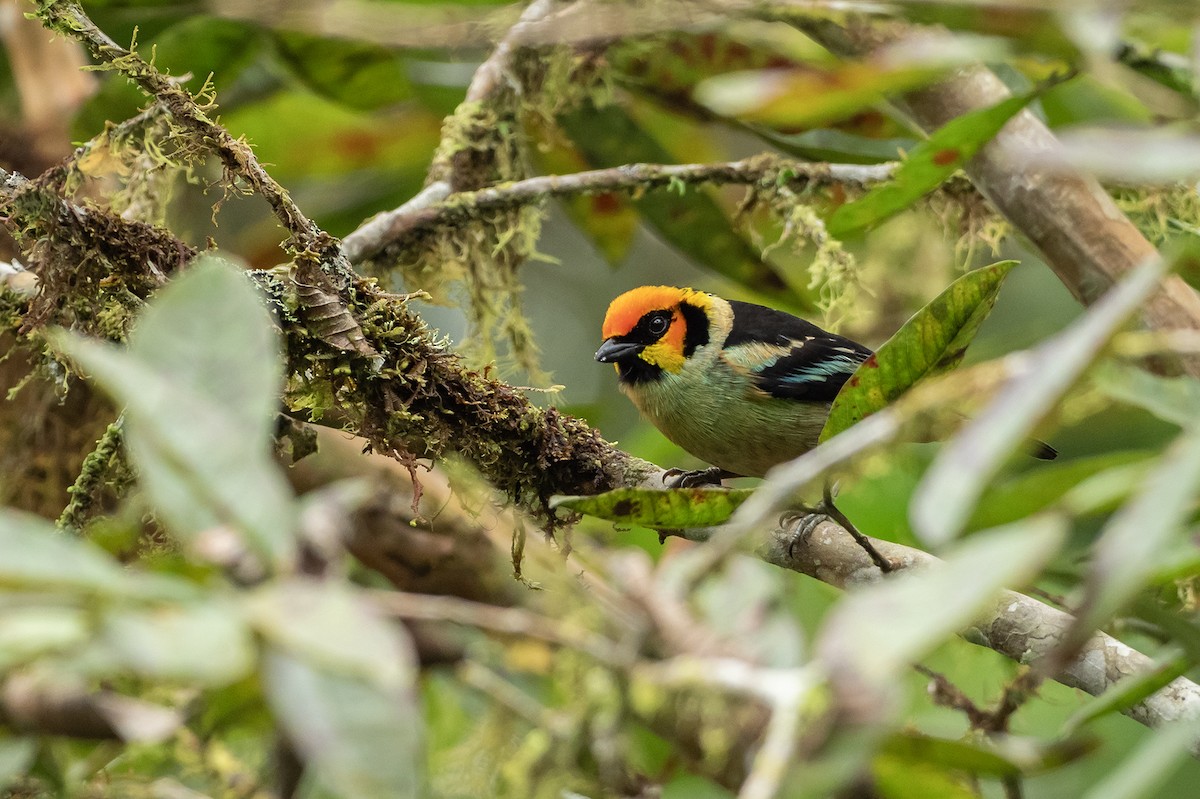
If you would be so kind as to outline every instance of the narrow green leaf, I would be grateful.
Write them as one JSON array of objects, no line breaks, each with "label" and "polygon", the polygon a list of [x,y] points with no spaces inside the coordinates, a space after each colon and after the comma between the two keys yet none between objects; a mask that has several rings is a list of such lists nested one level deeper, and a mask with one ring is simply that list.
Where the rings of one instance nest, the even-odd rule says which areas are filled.
[{"label": "narrow green leaf", "polygon": [[620,488],[597,495],[555,497],[551,507],[562,507],[622,524],[638,525],[658,529],[675,529],[712,526],[724,523],[753,492],[748,489],[697,488],[664,490],[629,488]]},{"label": "narrow green leaf", "polygon": [[922,378],[948,370],[960,363],[969,344],[993,307],[1004,279],[1017,261],[1003,261],[967,273],[956,280],[937,297],[911,317],[875,354],[861,365],[836,397],[820,437],[823,442],[888,405]]},{"label": "narrow green leaf", "polygon": [[1124,711],[1142,701],[1187,672],[1191,665],[1187,658],[1179,657],[1159,664],[1149,671],[1123,678],[1109,690],[1089,701],[1064,722],[1064,731],[1069,734],[1090,723],[1103,717]]},{"label": "narrow green leaf", "polygon": [[44,653],[64,651],[85,643],[91,634],[88,616],[81,608],[51,605],[27,606],[15,604],[0,607],[0,672],[4,672]]},{"label": "narrow green leaf", "polygon": [[913,65],[897,68],[870,62],[849,62],[828,71],[809,65],[790,69],[754,70],[732,72],[707,79],[697,86],[694,95],[699,102],[720,115],[792,130],[839,120],[877,104],[888,95],[908,91],[930,83],[944,73],[946,66]]},{"label": "narrow green leaf", "polygon": [[1099,626],[1126,604],[1152,580],[1190,519],[1200,482],[1200,427],[1193,427],[1182,434],[1160,458],[1146,478],[1136,495],[1111,518],[1094,545],[1082,605],[1076,614],[1081,625]]},{"label": "narrow green leaf", "polygon": [[7,790],[14,781],[24,775],[33,763],[37,750],[37,739],[30,737],[5,737],[0,739],[0,790]]},{"label": "narrow green leaf", "polygon": [[270,436],[282,383],[278,344],[270,317],[247,279],[218,258],[203,258],[159,293],[131,335],[128,351],[62,332],[57,338],[60,348],[80,364],[110,395],[126,406],[128,446],[143,485],[170,530],[187,540],[221,525],[233,526],[268,564],[285,568],[294,557],[294,508],[289,489],[270,452]]},{"label": "narrow green leaf", "polygon": [[828,673],[847,690],[872,694],[893,687],[899,673],[950,635],[967,627],[980,611],[991,605],[1002,588],[1018,586],[1032,578],[1058,550],[1068,528],[1064,518],[1042,515],[1011,526],[979,534],[962,543],[940,563],[918,572],[906,572],[846,596],[830,613],[817,639],[816,650]]},{"label": "narrow green leaf", "polygon": [[827,219],[827,229],[834,238],[842,238],[878,223],[908,208],[917,200],[934,189],[955,173],[998,133],[1008,120],[1024,108],[1037,95],[1030,93],[1015,96],[990,107],[965,114],[950,121],[915,148],[903,161],[890,181],[875,187],[860,199],[841,206]]},{"label": "narrow green leaf", "polygon": [[424,796],[422,775],[424,754],[421,738],[421,720],[413,684],[385,687],[343,673],[329,672],[308,661],[280,651],[270,651],[266,660],[265,684],[268,701],[291,741],[307,765],[301,796],[337,797],[341,799],[401,799]]},{"label": "narrow green leaf", "polygon": [[944,739],[906,731],[892,734],[882,746],[881,752],[898,758],[907,763],[923,763],[978,775],[995,776],[1016,776],[1022,772],[1021,766],[994,752],[964,741]]},{"label": "narrow green leaf", "polygon": [[1147,799],[1160,796],[1161,788],[1196,749],[1200,736],[1200,721],[1194,719],[1175,722],[1160,728],[1131,752],[1097,784],[1083,795],[1083,799]]},{"label": "narrow green leaf", "polygon": [[1200,416],[1200,381],[1188,376],[1162,377],[1127,364],[1114,362],[1101,365],[1095,372],[1094,379],[1098,388],[1114,400],[1147,410],[1165,421],[1182,426],[1191,426]]},{"label": "narrow green leaf", "polygon": [[909,509],[914,531],[928,544],[938,546],[960,534],[982,494],[1008,456],[1022,445],[1099,355],[1114,333],[1134,314],[1143,300],[1155,289],[1168,264],[1160,258],[1137,269],[1069,327],[1028,354],[1021,373],[1006,384],[985,409],[942,449],[915,493]]}]

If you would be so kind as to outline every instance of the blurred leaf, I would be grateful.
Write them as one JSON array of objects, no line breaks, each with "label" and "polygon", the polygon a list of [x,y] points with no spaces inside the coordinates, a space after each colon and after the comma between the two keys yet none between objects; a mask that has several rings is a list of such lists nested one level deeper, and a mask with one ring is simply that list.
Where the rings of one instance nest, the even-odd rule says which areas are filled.
[{"label": "blurred leaf", "polygon": [[90,543],[64,534],[51,523],[39,517],[6,509],[0,511],[0,583],[6,587],[64,588],[102,593],[120,593],[125,577],[123,569],[104,552]]},{"label": "blurred leaf", "polygon": [[1080,624],[1096,628],[1133,598],[1151,579],[1190,519],[1200,481],[1200,427],[1193,427],[1178,438],[1154,465],[1134,497],[1111,518],[1094,545],[1083,601],[1075,612]]},{"label": "blurred leaf", "polygon": [[1001,389],[988,406],[942,449],[914,495],[909,509],[914,531],[928,544],[939,545],[959,535],[983,492],[1007,457],[1032,435],[1039,422],[1052,412],[1061,397],[1076,383],[1112,337],[1156,287],[1168,264],[1160,260],[1140,267],[1096,303],[1079,320],[1025,356],[1024,370]]},{"label": "blurred leaf", "polygon": [[1162,377],[1132,365],[1115,362],[1107,362],[1096,368],[1093,378],[1097,386],[1104,394],[1120,402],[1147,410],[1165,421],[1182,426],[1192,426],[1200,416],[1200,381],[1188,376]]},{"label": "blurred leaf", "polygon": [[270,453],[271,433],[282,382],[279,346],[271,318],[247,279],[218,257],[204,256],[158,294],[131,334],[127,351],[65,333],[57,337],[61,347],[116,399],[126,405],[128,448],[140,471],[141,483],[169,528],[187,540],[227,523],[244,535],[248,544],[271,565],[284,568],[294,558],[294,513],[289,490]]},{"label": "blurred leaf", "polygon": [[357,593],[335,583],[296,578],[275,582],[255,592],[246,599],[245,610],[262,635],[278,647],[330,672],[341,672],[392,689],[410,681],[408,653],[396,625],[384,618]]},{"label": "blurred leaf", "polygon": [[1088,701],[1063,723],[1064,732],[1070,733],[1103,717],[1124,711],[1142,701],[1188,671],[1191,665],[1188,659],[1180,657],[1156,665],[1152,670],[1124,677],[1103,694]]},{"label": "blurred leaf", "polygon": [[880,62],[848,62],[829,69],[808,65],[789,68],[732,72],[708,79],[696,87],[695,98],[717,114],[788,130],[814,126],[844,118],[879,103],[888,95],[906,92],[931,83],[944,73],[944,66],[915,65],[890,67]]},{"label": "blurred leaf", "polygon": [[265,683],[268,700],[288,737],[308,767],[300,796],[330,796],[345,799],[399,799],[424,796],[422,770],[425,755],[421,739],[421,720],[410,669],[407,684],[384,686],[342,673],[331,673],[301,658],[275,651],[267,655]]},{"label": "blurred leaf", "polygon": [[663,785],[660,799],[733,799],[735,794],[729,790],[714,783],[710,780],[694,774],[679,773]]},{"label": "blurred leaf", "polygon": [[291,31],[274,31],[273,36],[277,57],[290,73],[312,91],[351,108],[369,110],[394,104],[410,97],[412,93],[403,58],[387,48],[366,42],[322,37]]},{"label": "blurred leaf", "polygon": [[765,37],[751,38],[749,29],[734,32],[729,30],[680,31],[667,33],[651,38],[631,39],[619,42],[606,53],[618,75],[624,82],[645,90],[655,96],[678,102],[686,101],[692,89],[704,79],[727,72],[796,66],[796,62],[777,43]]},{"label": "blurred leaf", "polygon": [[1053,159],[1037,164],[1045,169],[1068,168],[1085,171],[1103,180],[1125,183],[1168,185],[1200,176],[1200,136],[1159,129],[1134,130],[1115,128],[1079,128],[1059,133],[1063,146],[1047,156]]},{"label": "blurred leaf", "polygon": [[[601,192],[560,199],[560,202],[573,222],[593,244],[610,265],[615,266],[624,261],[632,244],[638,225],[639,216],[629,199],[619,192]],[[532,157],[543,174],[567,174],[588,170],[591,165],[561,134],[534,123],[531,132],[536,141],[536,146],[530,148]]]},{"label": "blurred leaf", "polygon": [[733,513],[753,492],[749,489],[689,488],[660,490],[656,489],[620,488],[596,495],[555,497],[550,505],[555,508],[562,507],[622,524],[633,524],[659,529],[678,529],[719,525],[726,521]]},{"label": "blurred leaf", "polygon": [[1132,751],[1083,796],[1084,799],[1140,799],[1160,796],[1160,790],[1182,763],[1188,760],[1200,736],[1200,722],[1193,720],[1173,722],[1156,730]]},{"label": "blurred leaf", "polygon": [[114,693],[105,693],[94,697],[93,701],[97,709],[122,739],[127,742],[159,743],[171,737],[185,723],[182,715],[176,710],[152,703]]},{"label": "blurred leaf", "polygon": [[967,742],[934,737],[906,731],[894,734],[887,739],[880,750],[882,754],[910,764],[923,764],[961,771],[977,775],[996,776],[1015,776],[1023,771],[1019,765],[996,753]]},{"label": "blurred leaf", "polygon": [[899,159],[903,153],[913,151],[919,144],[919,140],[912,138],[875,138],[835,129],[824,128],[810,130],[797,134],[785,134],[755,125],[754,132],[785,152],[813,160],[846,163],[879,163]]},{"label": "blurred leaf", "polygon": [[7,790],[15,780],[24,775],[32,764],[37,751],[37,739],[29,737],[2,737],[0,741],[0,790]]},{"label": "blurred leaf", "polygon": [[1031,101],[1036,94],[1023,94],[1012,97],[993,106],[963,114],[941,127],[906,156],[890,181],[872,188],[864,197],[838,207],[826,222],[830,236],[842,238],[878,223],[910,207],[913,203],[949,178],[991,140],[1008,121]]},{"label": "blurred leaf", "polygon": [[[755,290],[768,292],[795,303],[801,301],[748,242],[734,230],[727,216],[703,189],[689,189],[682,193],[667,191],[650,192],[632,201],[639,213],[672,245],[699,265]],[[559,122],[592,167],[603,168],[638,162],[663,163],[672,160],[667,152],[640,128],[624,110],[614,104],[601,108],[589,106],[559,118]]]},{"label": "blurred leaf", "polygon": [[1068,529],[1064,518],[1043,514],[1020,523],[979,534],[963,542],[941,562],[916,572],[905,572],[849,595],[830,612],[816,642],[817,653],[834,679],[847,691],[862,690],[866,696],[893,687],[899,673],[950,635],[967,627],[978,612],[991,606],[1002,589],[1023,584],[1034,577],[1042,566],[1057,553]]},{"label": "blurred leaf", "polygon": [[[82,609],[49,605],[23,607],[15,604],[4,608],[0,620],[0,672],[6,671],[44,653],[64,651],[84,643],[90,635],[87,614]],[[8,552],[0,544],[1,557],[7,557]]]},{"label": "blurred leaf", "polygon": [[161,680],[195,682],[212,686],[226,685],[246,675],[254,667],[255,647],[244,620],[233,605],[210,594],[205,604],[186,604],[148,609],[117,608],[108,613],[98,632],[98,656],[144,677]]},{"label": "blurred leaf", "polygon": [[889,404],[922,378],[952,369],[960,363],[968,346],[994,305],[1005,276],[1019,262],[1003,261],[964,274],[912,317],[868,359],[861,364],[836,397],[820,436],[821,441],[827,440]]},{"label": "blurred leaf", "polygon": [[[1067,505],[1073,515],[1100,513],[1110,510],[1127,495],[1133,484],[1131,479],[1144,473],[1147,463],[1156,453],[1141,450],[1115,452],[1069,460],[1059,463],[1040,465],[1011,479],[993,484],[981,498],[970,518],[970,528],[983,529],[1013,522],[1047,508],[1068,495],[1075,494]],[[1107,493],[1093,495],[1094,499],[1082,504],[1078,492],[1089,480],[1107,474],[1112,479],[1091,484],[1097,489],[1102,485],[1113,485],[1120,491],[1115,497]]]},{"label": "blurred leaf", "polygon": [[928,763],[916,762],[890,754],[882,754],[875,757],[871,764],[871,773],[878,796],[890,799],[976,799],[978,795],[964,778],[956,776]]}]

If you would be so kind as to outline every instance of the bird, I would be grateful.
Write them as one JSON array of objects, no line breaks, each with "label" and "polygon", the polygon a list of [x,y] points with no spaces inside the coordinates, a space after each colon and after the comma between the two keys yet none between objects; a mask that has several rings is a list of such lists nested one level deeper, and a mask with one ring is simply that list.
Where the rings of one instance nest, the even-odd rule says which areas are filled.
[{"label": "bird", "polygon": [[[615,366],[619,388],[660,432],[691,455],[712,466],[708,469],[691,471],[672,470],[675,487],[705,485],[733,477],[762,477],[771,468],[801,455],[816,446],[833,401],[844,384],[873,353],[868,347],[786,312],[685,287],[659,285],[637,287],[616,297],[609,306],[602,325],[603,342],[595,354],[595,360]],[[1055,450],[1039,442],[1039,457],[1053,457]]]}]

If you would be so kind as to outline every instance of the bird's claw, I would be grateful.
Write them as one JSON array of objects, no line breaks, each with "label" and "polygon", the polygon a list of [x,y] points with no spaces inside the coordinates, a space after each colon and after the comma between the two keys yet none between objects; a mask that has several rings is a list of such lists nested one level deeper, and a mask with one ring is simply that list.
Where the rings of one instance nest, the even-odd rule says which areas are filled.
[{"label": "bird's claw", "polygon": [[815,507],[800,507],[786,514],[781,522],[786,529],[799,522],[788,538],[788,553],[789,559],[794,558],[794,549],[798,543],[807,544],[813,533],[823,522],[834,520],[827,511],[826,504],[822,502]]},{"label": "bird's claw", "polygon": [[675,468],[668,469],[664,474],[663,481],[666,486],[673,489],[682,488],[695,488],[709,486],[721,487],[722,479],[729,474],[718,467],[711,467],[707,469],[687,471]]}]

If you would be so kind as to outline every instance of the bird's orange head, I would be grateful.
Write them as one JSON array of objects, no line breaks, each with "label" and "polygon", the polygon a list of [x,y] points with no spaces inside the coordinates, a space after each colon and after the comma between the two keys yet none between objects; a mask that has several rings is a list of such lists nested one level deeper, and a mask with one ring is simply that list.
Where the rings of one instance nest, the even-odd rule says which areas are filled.
[{"label": "bird's orange head", "polygon": [[621,379],[628,382],[656,379],[664,372],[674,373],[680,371],[695,349],[708,343],[710,335],[709,313],[714,299],[711,295],[686,288],[666,286],[643,286],[619,295],[609,306],[602,328],[603,343],[595,356],[598,361],[614,364]]}]

